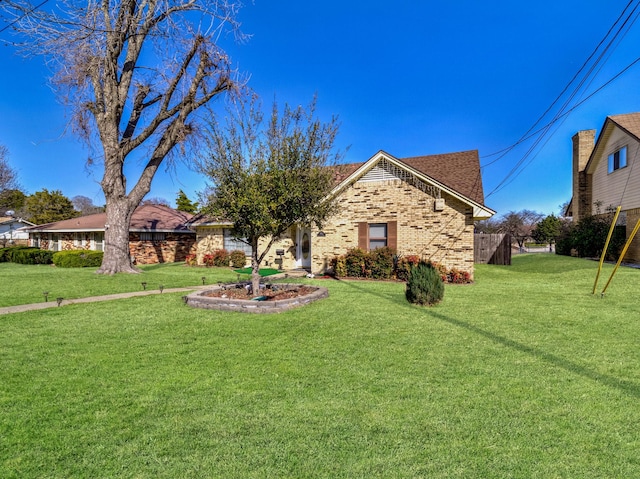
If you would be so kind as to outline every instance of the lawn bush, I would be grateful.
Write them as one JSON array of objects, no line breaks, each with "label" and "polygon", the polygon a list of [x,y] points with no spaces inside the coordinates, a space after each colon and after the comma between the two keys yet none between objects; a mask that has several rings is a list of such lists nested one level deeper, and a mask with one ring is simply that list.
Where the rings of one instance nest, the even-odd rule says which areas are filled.
[{"label": "lawn bush", "polygon": [[28,265],[43,264],[51,264],[52,260],[53,252],[35,247],[14,247],[9,249],[6,253],[8,262]]},{"label": "lawn bush", "polygon": [[370,263],[371,277],[375,279],[386,279],[391,278],[393,274],[395,250],[388,247],[374,249],[370,254],[371,259]]},{"label": "lawn bush", "polygon": [[68,268],[95,267],[99,267],[102,263],[104,253],[101,251],[77,250],[70,250],[66,251],[60,251],[53,254],[52,261],[57,267]]},{"label": "lawn bush", "polygon": [[18,251],[31,248],[27,246],[10,246],[8,247],[0,248],[0,262],[13,262],[13,255],[17,254]]},{"label": "lawn bush", "polygon": [[185,265],[188,266],[196,266],[197,264],[197,255],[195,254],[190,254],[186,256],[185,261]]},{"label": "lawn bush", "polygon": [[420,262],[419,256],[415,255],[409,255],[405,256],[399,255],[394,256],[394,266],[396,277],[399,280],[404,281],[408,280],[411,268],[416,265]]},{"label": "lawn bush", "polygon": [[422,261],[419,264],[411,268],[408,281],[407,280],[405,295],[407,300],[412,304],[427,305],[434,305],[442,300],[444,293],[444,284],[440,273],[431,263]]},{"label": "lawn bush", "polygon": [[246,255],[244,251],[238,250],[230,251],[229,258],[232,268],[244,268],[246,264]]},{"label": "lawn bush", "polygon": [[229,266],[229,252],[224,249],[219,249],[203,256],[203,264],[208,267],[225,267]]},{"label": "lawn bush", "polygon": [[[560,237],[556,240],[556,254],[569,255],[574,254],[580,257],[584,257],[591,258],[600,256],[604,247],[612,219],[612,214],[605,215],[594,215],[586,216],[574,225],[570,226],[562,232]],[[612,237],[607,250],[606,260],[617,260],[626,240],[626,227],[621,225],[615,227]]]},{"label": "lawn bush", "polygon": [[[357,248],[351,249],[344,255],[333,258],[330,263],[330,268],[336,277],[345,277],[375,279],[396,279],[402,281],[408,281],[411,269],[421,261],[418,255],[410,255],[404,256],[397,254],[392,248],[384,247],[370,252]],[[428,262],[438,272],[443,282],[455,284],[465,284],[471,282],[471,276],[469,272],[458,270],[457,268],[447,269],[444,265]]]}]

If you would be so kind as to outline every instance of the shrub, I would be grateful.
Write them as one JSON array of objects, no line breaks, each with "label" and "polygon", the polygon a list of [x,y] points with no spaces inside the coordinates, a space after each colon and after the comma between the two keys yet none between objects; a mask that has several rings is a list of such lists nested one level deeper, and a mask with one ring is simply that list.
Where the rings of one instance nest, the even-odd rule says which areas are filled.
[{"label": "shrub", "polygon": [[197,264],[197,255],[195,254],[190,254],[185,257],[185,265],[188,266],[196,266]]},{"label": "shrub", "polygon": [[404,281],[408,280],[410,271],[413,266],[417,265],[420,261],[419,256],[415,255],[409,255],[405,256],[397,255],[394,258],[394,265],[395,275],[398,280]]},{"label": "shrub", "polygon": [[447,282],[454,284],[465,284],[470,283],[470,274],[465,271],[461,271],[453,267],[447,274]]},{"label": "shrub", "polygon": [[20,249],[24,249],[28,247],[24,246],[10,246],[8,247],[0,248],[0,262],[11,262],[12,253]]},{"label": "shrub", "polygon": [[71,250],[67,251],[60,251],[53,254],[52,261],[57,267],[68,268],[93,267],[99,267],[102,263],[104,253],[101,251],[79,250]]},{"label": "shrub", "polygon": [[53,251],[44,250],[34,247],[16,247],[9,250],[8,253],[8,261],[16,263],[32,265],[37,264],[52,264]]},{"label": "shrub", "polygon": [[244,268],[246,265],[246,256],[244,251],[238,250],[233,250],[229,255],[231,266],[235,268]]},{"label": "shrub", "polygon": [[371,273],[370,276],[375,279],[388,279],[392,277],[394,262],[395,250],[388,247],[381,247],[383,248],[378,248],[369,253],[370,257],[370,269]]},{"label": "shrub", "polygon": [[[561,233],[556,242],[556,254],[570,255],[574,250],[579,257],[599,257],[603,250],[610,227],[612,216],[610,215],[597,216],[587,216]],[[609,246],[607,250],[606,259],[611,260],[617,260],[626,240],[626,230],[625,226],[615,226],[613,234]]]},{"label": "shrub", "polygon": [[444,293],[444,284],[441,275],[433,265],[427,262],[421,261],[419,264],[411,268],[408,281],[407,282],[405,295],[407,300],[412,304],[431,305],[438,303],[442,300]]},{"label": "shrub", "polygon": [[225,267],[229,266],[229,253],[224,249],[219,249],[203,256],[203,264],[208,267]]},{"label": "shrub", "polygon": [[369,253],[359,248],[354,248],[349,250],[348,250],[344,258],[345,264],[346,276],[353,277],[369,277],[371,270],[371,257]]}]

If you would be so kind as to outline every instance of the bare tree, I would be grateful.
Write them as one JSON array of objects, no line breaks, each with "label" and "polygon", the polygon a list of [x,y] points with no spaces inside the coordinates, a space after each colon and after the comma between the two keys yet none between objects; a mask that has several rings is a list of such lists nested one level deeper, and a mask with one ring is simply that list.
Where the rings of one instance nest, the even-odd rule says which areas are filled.
[{"label": "bare tree", "polygon": [[0,144],[0,194],[8,190],[18,189],[17,174],[15,170],[9,165],[8,158],[9,154],[8,150],[5,146]]},{"label": "bare tree", "polygon": [[[196,138],[199,121],[195,113],[215,98],[229,92],[239,92],[242,86],[232,68],[228,57],[219,45],[222,33],[239,33],[236,15],[240,5],[229,0],[62,0],[54,5],[32,3],[27,0],[2,0],[0,9],[13,17],[12,21],[24,40],[21,45],[26,53],[44,55],[54,73],[53,84],[61,98],[72,108],[73,128],[91,144],[99,144],[96,150],[104,168],[101,184],[106,202],[105,254],[100,273],[136,272],[130,261],[128,245],[131,215],[150,189],[152,180],[161,164],[178,150],[184,155],[188,146],[187,140]],[[143,162],[143,172],[128,185],[124,166],[137,161]]]},{"label": "bare tree", "polygon": [[91,215],[104,212],[104,208],[99,206],[94,205],[93,200],[90,198],[82,195],[78,195],[71,198],[71,201],[75,210],[79,212],[81,216]]},{"label": "bare tree", "polygon": [[512,211],[505,214],[501,222],[500,230],[501,232],[510,234],[513,239],[515,239],[521,251],[524,251],[524,244],[527,239],[532,237],[532,233],[537,223],[543,219],[544,215],[531,210],[527,210],[526,209],[518,212]]}]

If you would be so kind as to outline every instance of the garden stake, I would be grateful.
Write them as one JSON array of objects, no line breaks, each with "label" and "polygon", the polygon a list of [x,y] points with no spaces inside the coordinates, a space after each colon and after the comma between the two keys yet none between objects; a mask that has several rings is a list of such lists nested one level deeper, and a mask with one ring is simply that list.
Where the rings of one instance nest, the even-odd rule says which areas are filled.
[{"label": "garden stake", "polygon": [[618,206],[611,224],[605,244],[601,256],[593,288],[592,294],[595,294],[599,277],[603,264],[608,246],[613,233],[618,216],[621,210],[621,206]]},{"label": "garden stake", "polygon": [[603,296],[612,279],[623,259],[629,247],[637,232],[640,227],[640,218],[636,224],[625,245],[622,251],[614,269],[611,274],[611,275],[602,292]]}]

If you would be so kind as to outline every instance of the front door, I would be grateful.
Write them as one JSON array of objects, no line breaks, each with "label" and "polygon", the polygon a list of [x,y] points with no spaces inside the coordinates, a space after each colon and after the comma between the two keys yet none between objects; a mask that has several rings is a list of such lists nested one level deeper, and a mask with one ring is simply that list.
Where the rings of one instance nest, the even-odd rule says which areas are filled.
[{"label": "front door", "polygon": [[310,228],[299,227],[297,230],[296,246],[296,267],[310,270],[311,266],[311,232]]}]

